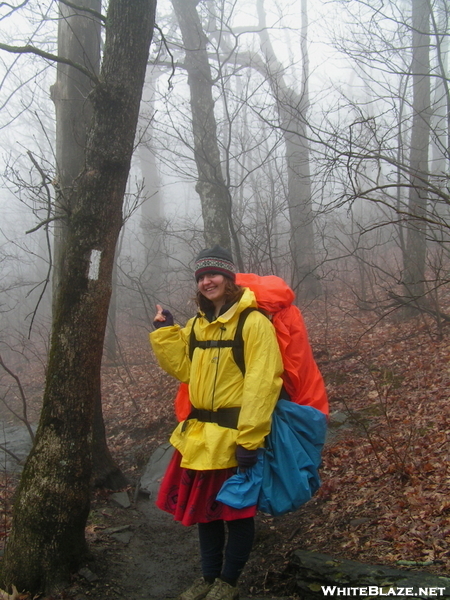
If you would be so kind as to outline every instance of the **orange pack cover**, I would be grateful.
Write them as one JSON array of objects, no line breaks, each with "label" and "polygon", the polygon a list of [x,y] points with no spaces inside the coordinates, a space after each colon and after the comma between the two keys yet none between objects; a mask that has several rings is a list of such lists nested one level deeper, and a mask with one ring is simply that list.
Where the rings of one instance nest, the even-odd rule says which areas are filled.
[{"label": "orange pack cover", "polygon": [[[282,278],[273,275],[265,276],[260,276],[250,273],[237,273],[236,278],[236,284],[250,288],[254,293],[259,307],[265,312],[270,314],[275,328],[285,370],[282,376],[286,390],[292,401],[299,404],[312,406],[328,416],[328,399],[323,379],[314,359],[303,317],[298,307],[292,304],[295,298],[294,292]],[[186,419],[190,411],[189,393],[187,384],[181,384],[175,400],[175,411],[179,421]]]}]

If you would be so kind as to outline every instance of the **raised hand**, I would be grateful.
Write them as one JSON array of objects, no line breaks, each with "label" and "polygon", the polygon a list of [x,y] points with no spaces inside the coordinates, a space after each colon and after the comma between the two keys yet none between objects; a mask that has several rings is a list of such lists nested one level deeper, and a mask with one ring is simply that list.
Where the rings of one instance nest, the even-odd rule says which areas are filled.
[{"label": "raised hand", "polygon": [[157,304],[156,306],[157,312],[153,321],[153,325],[156,329],[162,327],[169,326],[173,326],[174,322],[173,315],[167,309],[163,309],[161,305]]}]

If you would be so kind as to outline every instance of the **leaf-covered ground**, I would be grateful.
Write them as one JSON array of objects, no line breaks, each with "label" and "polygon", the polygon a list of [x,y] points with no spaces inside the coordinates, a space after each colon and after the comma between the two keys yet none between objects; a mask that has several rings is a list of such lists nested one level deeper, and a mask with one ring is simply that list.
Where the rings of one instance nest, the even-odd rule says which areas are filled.
[{"label": "leaf-covered ground", "polygon": [[332,412],[341,410],[349,415],[353,425],[343,438],[330,444],[324,453],[323,486],[308,510],[311,518],[307,547],[324,549],[330,543],[347,557],[391,564],[400,561],[426,563],[430,569],[448,573],[450,565],[450,499],[449,495],[450,377],[449,361],[450,347],[446,334],[437,336],[433,323],[419,318],[406,321],[384,320],[370,333],[367,324],[360,320],[359,329],[353,324],[351,340],[354,344],[355,354],[341,361],[337,360],[349,344],[349,336],[339,332],[333,359],[324,363],[322,369],[327,381]]},{"label": "leaf-covered ground", "polygon": [[[428,317],[418,316],[404,321],[393,316],[379,320],[370,313],[343,306],[333,307],[317,302],[304,310],[311,341],[328,388],[331,416],[330,437],[323,454],[322,487],[314,499],[294,514],[275,519],[259,515],[257,543],[242,582],[246,589],[255,594],[289,592],[289,555],[297,548],[309,549],[364,562],[416,568],[442,574],[450,572],[450,480],[449,457],[450,415],[450,350],[449,331]],[[166,439],[175,422],[173,403],[177,384],[156,365],[147,341],[147,332],[124,323],[120,350],[115,361],[105,359],[103,370],[103,390],[104,412],[109,444],[114,457],[131,481],[130,496],[153,449]],[[5,501],[13,488],[12,480],[5,480],[3,511],[3,534],[8,529],[10,504]],[[93,505],[98,507],[104,500],[103,494],[96,494]]]},{"label": "leaf-covered ground", "polygon": [[[264,542],[267,554],[262,559],[267,565],[265,577],[254,576],[254,590],[277,589],[282,576],[289,572],[289,554],[296,548],[308,549],[364,562],[419,569],[444,574],[450,573],[450,483],[449,452],[450,430],[450,346],[447,329],[438,332],[435,322],[421,317],[404,321],[391,318],[382,320],[374,328],[369,316],[359,313],[355,319],[350,310],[346,319],[341,311],[340,318],[324,321],[306,313],[312,343],[327,384],[331,415],[330,439],[323,453],[322,486],[315,498],[295,514],[276,519],[266,519],[271,543]],[[322,314],[317,305],[314,314]]]},{"label": "leaf-covered ground", "polygon": [[[449,457],[450,417],[450,344],[446,327],[439,329],[433,319],[422,316],[402,321],[396,315],[377,321],[372,313],[338,310],[318,304],[304,312],[316,357],[327,383],[331,414],[330,439],[323,453],[322,488],[314,499],[295,514],[276,519],[260,517],[260,538],[245,578],[247,585],[257,592],[275,588],[289,561],[289,554],[296,548],[315,550],[365,562],[424,569],[435,573],[448,573],[450,569],[450,480]],[[132,378],[123,375],[119,384],[116,371],[122,367],[106,367],[105,372],[105,413],[110,433],[110,443],[119,462],[137,475],[152,448],[161,440],[160,430],[153,425],[161,422],[165,433],[173,423],[172,401],[176,386],[156,366],[148,349],[135,344],[136,358],[128,357]],[[145,435],[147,426],[153,433]]]}]

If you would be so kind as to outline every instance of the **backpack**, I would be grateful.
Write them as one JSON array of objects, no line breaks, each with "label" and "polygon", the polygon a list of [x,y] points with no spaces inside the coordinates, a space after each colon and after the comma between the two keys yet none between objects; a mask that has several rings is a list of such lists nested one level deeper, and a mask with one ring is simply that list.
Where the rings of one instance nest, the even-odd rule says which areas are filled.
[{"label": "backpack", "polygon": [[[293,303],[295,296],[293,291],[282,278],[273,275],[265,276],[239,272],[236,276],[236,283],[253,291],[260,310],[270,317],[275,329],[285,369],[282,376],[285,389],[291,401],[297,404],[311,406],[328,416],[328,401],[324,382],[313,356],[304,321],[300,311]],[[254,308],[243,310],[240,316],[234,339],[221,341],[228,347],[232,347],[233,357],[243,374],[245,373],[244,346],[242,331],[247,316]],[[175,411],[179,421],[185,420],[190,413],[191,408],[187,384],[181,383],[175,401]],[[191,333],[189,352],[191,357],[196,347],[206,348],[213,343],[217,345],[219,341],[206,341],[200,342],[195,338],[194,321]]]}]

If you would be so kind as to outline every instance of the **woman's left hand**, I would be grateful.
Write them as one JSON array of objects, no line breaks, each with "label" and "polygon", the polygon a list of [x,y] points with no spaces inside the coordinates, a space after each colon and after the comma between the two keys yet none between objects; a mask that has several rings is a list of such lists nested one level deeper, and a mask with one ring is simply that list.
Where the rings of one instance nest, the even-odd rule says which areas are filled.
[{"label": "woman's left hand", "polygon": [[249,450],[242,446],[238,445],[236,448],[236,459],[238,463],[238,466],[241,471],[244,471],[252,467],[256,464],[257,460],[257,450]]}]

